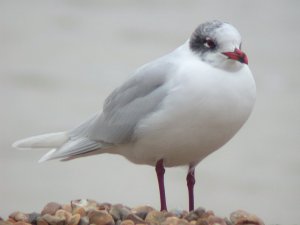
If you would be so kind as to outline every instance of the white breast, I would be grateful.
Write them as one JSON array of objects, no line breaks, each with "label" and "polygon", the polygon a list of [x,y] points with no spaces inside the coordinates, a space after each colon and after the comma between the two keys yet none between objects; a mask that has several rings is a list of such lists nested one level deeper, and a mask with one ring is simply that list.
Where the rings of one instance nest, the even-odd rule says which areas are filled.
[{"label": "white breast", "polygon": [[255,99],[255,84],[250,71],[247,66],[243,66],[242,69],[236,72],[227,72],[201,63],[197,60],[188,59],[178,70],[172,77],[166,86],[170,91],[169,95],[164,100],[158,111],[157,111],[139,123],[135,131],[135,136],[136,142],[118,152],[135,163],[154,165],[158,159],[164,159],[165,166],[170,166],[187,165],[191,163],[196,164],[209,154],[219,148],[234,136],[234,135],[246,121],[252,109]]}]

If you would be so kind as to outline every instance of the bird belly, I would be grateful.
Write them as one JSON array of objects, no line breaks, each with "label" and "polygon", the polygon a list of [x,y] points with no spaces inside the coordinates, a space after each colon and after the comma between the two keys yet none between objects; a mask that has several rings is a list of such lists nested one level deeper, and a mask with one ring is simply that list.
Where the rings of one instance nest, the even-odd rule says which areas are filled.
[{"label": "bird belly", "polygon": [[[200,77],[198,82],[195,78],[189,80],[187,77],[181,82],[181,86],[174,87],[169,95],[162,104],[158,110],[141,121],[136,128],[133,142],[127,146],[127,150],[122,150],[121,154],[134,163],[153,165],[160,159],[164,159],[164,163],[166,167],[170,167],[191,164],[195,165],[208,155],[222,146],[231,139],[246,121],[253,107],[255,96],[255,89],[254,80],[245,78],[236,78],[232,80],[229,78],[224,79],[217,77],[213,79],[204,79]],[[215,90],[207,87],[217,87]]]}]

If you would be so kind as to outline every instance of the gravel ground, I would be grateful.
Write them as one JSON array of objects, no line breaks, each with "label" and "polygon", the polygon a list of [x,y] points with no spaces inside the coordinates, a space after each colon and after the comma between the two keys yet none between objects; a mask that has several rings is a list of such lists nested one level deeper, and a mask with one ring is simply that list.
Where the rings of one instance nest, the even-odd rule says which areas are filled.
[{"label": "gravel ground", "polygon": [[120,204],[98,203],[93,200],[77,200],[72,202],[69,204],[62,204],[51,202],[46,205],[40,213],[33,212],[28,214],[17,211],[10,214],[8,219],[0,219],[0,225],[26,225],[30,224],[39,225],[86,225],[90,224],[101,225],[133,225],[137,224],[162,225],[265,225],[261,219],[254,215],[241,210],[231,213],[229,218],[222,218],[215,215],[213,211],[204,209],[200,207],[190,212],[178,210],[164,211],[156,211],[153,207],[144,205],[133,208]]},{"label": "gravel ground", "polygon": [[[196,169],[195,203],[214,210],[216,214],[223,217],[240,208],[261,216],[267,224],[299,225],[300,217],[300,119],[299,115],[300,107],[300,57],[299,0],[259,0],[245,1],[229,0],[225,1],[213,0],[153,0],[149,1],[123,0],[104,1],[98,0],[0,0],[0,138],[0,216],[6,219],[13,210],[28,211],[39,211],[47,201],[68,202],[73,199],[92,198],[115,203],[120,202],[132,206],[146,204],[159,207],[159,199],[155,168],[132,164],[121,157],[113,155],[101,155],[62,163],[58,161],[40,164],[36,163],[45,151],[17,151],[10,146],[16,140],[38,134],[70,129],[101,109],[105,97],[128,77],[134,69],[145,63],[169,52],[184,42],[199,23],[213,19],[218,19],[232,23],[241,32],[243,39],[243,49],[248,55],[250,67],[256,80],[258,93],[256,105],[250,118],[238,134],[220,150],[214,153],[201,162]],[[187,170],[180,168],[166,169],[166,192],[169,208],[187,209],[188,198],[185,179]]]}]

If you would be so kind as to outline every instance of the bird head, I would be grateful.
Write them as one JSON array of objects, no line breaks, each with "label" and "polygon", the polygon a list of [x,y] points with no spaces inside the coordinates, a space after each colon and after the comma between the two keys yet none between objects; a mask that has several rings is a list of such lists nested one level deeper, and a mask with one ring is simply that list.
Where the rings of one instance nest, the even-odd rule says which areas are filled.
[{"label": "bird head", "polygon": [[227,68],[240,68],[248,64],[248,60],[247,56],[241,49],[241,36],[235,27],[227,23],[224,23],[217,20],[207,22],[199,25],[196,29],[191,36],[189,40],[189,46],[191,51],[198,56],[204,61],[216,67]]}]

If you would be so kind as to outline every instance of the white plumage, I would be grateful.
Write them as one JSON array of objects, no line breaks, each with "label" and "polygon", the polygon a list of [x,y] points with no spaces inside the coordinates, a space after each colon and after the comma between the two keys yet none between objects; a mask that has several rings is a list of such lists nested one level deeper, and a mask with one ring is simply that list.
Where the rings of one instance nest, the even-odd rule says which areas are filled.
[{"label": "white plumage", "polygon": [[181,46],[169,54],[145,65],[138,69],[125,84],[114,91],[106,100],[102,114],[96,114],[73,131],[46,134],[29,138],[16,142],[13,146],[21,149],[40,148],[54,148],[40,160],[44,161],[57,158],[75,158],[96,153],[116,153],[124,156],[135,163],[155,165],[158,160],[163,158],[165,166],[172,166],[196,164],[206,156],[226,143],[239,129],[247,119],[252,109],[255,99],[255,84],[251,73],[247,65],[230,59],[218,52],[232,51],[240,46],[241,38],[235,28],[228,24],[222,23],[217,32],[212,33],[220,44],[217,53],[198,54],[191,49],[190,39]]},{"label": "white plumage", "polygon": [[[40,161],[55,159],[67,160],[94,154],[106,153],[121,154],[134,163],[153,165],[162,168],[160,161],[167,167],[183,165],[190,165],[189,176],[194,176],[193,169],[202,159],[225,144],[238,131],[248,118],[254,105],[256,92],[254,80],[248,66],[247,56],[240,50],[241,40],[239,32],[229,24],[216,21],[212,21],[200,25],[194,32],[189,40],[169,54],[140,67],[123,85],[118,88],[107,98],[103,108],[103,112],[96,114],[72,131],[41,135],[16,142],[13,146],[21,149],[40,148],[47,148],[51,149]],[[162,209],[166,209],[166,205],[162,202]],[[164,203],[164,194],[160,197]],[[193,208],[192,202],[189,209]],[[194,198],[191,193],[190,199]]]}]

